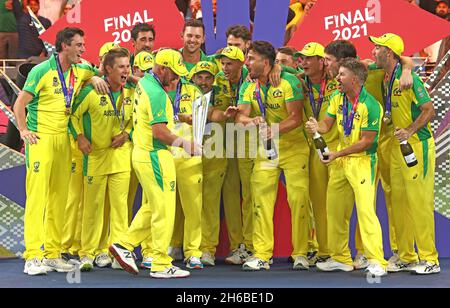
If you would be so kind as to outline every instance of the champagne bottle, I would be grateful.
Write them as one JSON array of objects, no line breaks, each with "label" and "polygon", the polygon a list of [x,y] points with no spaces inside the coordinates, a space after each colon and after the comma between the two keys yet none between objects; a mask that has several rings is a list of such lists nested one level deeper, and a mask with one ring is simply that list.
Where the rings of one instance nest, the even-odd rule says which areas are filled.
[{"label": "champagne bottle", "polygon": [[404,157],[406,163],[408,167],[412,167],[418,164],[416,157],[413,150],[411,146],[407,141],[400,142],[401,152]]},{"label": "champagne bottle", "polygon": [[314,144],[320,158],[326,160],[328,160],[328,156],[329,150],[325,141],[323,137],[317,132],[316,131],[313,138]]},{"label": "champagne bottle", "polygon": [[[275,145],[272,145],[272,139],[264,140],[264,137],[263,140],[262,140],[266,155],[269,160],[274,160],[278,158],[278,154]],[[260,127],[260,136],[264,136],[261,133],[262,130],[266,129],[267,125],[268,124],[261,124]]]}]

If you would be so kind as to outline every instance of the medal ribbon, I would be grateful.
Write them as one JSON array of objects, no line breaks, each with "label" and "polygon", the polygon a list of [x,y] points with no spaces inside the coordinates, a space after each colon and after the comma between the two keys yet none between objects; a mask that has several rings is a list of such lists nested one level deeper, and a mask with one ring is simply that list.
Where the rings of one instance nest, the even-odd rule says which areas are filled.
[{"label": "medal ribbon", "polygon": [[266,111],[267,97],[269,95],[265,95],[265,99],[263,104],[261,93],[261,89],[260,84],[258,79],[256,82],[256,86],[255,93],[256,99],[258,103],[261,114],[264,119],[266,119]]},{"label": "medal ribbon", "polygon": [[344,134],[346,137],[350,136],[353,126],[354,118],[356,111],[359,99],[359,96],[361,92],[359,92],[354,101],[352,105],[352,108],[349,116],[348,111],[348,100],[347,95],[344,94],[343,111],[343,118]]},{"label": "medal ribbon", "polygon": [[398,70],[400,66],[400,63],[397,63],[392,74],[387,91],[387,93],[386,94],[386,89],[383,89],[383,97],[385,105],[386,110],[385,113],[387,115],[391,115],[392,105],[392,96],[393,86],[396,76]]},{"label": "medal ribbon", "polygon": [[307,78],[307,82],[309,90],[309,98],[313,113],[313,116],[317,119],[319,118],[320,110],[321,110],[324,98],[325,91],[326,85],[326,80],[324,79],[322,80],[320,89],[319,94],[319,98],[316,103],[314,96],[312,84],[309,79],[310,78]]},{"label": "medal ribbon", "polygon": [[107,79],[106,81],[109,89],[108,94],[116,116],[120,123],[120,130],[122,131],[124,130],[125,120],[125,105],[123,101],[124,99],[124,91],[122,86],[121,91],[121,93],[119,97],[122,96],[121,117],[120,119],[119,115],[120,117],[120,113],[118,111],[117,103],[115,99],[114,98],[113,92],[111,88],[110,84]]},{"label": "medal ribbon", "polygon": [[74,92],[75,78],[73,69],[71,69],[69,80],[69,89],[67,89],[66,83],[59,58],[59,54],[55,54],[55,57],[57,66],[57,70],[61,85],[64,96],[66,109],[70,109],[73,96]]}]

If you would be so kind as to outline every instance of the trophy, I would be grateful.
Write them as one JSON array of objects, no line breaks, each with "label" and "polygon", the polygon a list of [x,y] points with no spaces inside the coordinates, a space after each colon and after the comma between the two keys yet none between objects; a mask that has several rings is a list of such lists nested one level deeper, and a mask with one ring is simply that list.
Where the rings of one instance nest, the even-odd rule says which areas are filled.
[{"label": "trophy", "polygon": [[207,119],[209,103],[212,95],[212,90],[208,94],[203,94],[195,99],[192,106],[192,112],[193,132],[194,142],[199,145],[203,145],[203,138],[205,130]]}]

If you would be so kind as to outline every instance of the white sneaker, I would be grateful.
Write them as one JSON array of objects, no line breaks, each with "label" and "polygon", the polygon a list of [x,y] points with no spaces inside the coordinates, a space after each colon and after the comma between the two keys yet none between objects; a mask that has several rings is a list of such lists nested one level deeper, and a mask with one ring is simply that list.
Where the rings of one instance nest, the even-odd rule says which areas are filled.
[{"label": "white sneaker", "polygon": [[397,253],[394,252],[393,254],[388,261],[389,264],[394,264],[398,262],[399,260],[400,262],[400,259]]},{"label": "white sneaker", "polygon": [[175,266],[170,267],[166,269],[167,270],[156,272],[151,272],[150,275],[151,277],[156,278],[168,279],[169,278],[184,278],[190,276],[190,272],[188,271],[183,270]]},{"label": "white sneaker", "polygon": [[116,259],[113,259],[112,263],[111,268],[115,270],[123,270],[123,269],[119,263],[118,263]]},{"label": "white sneaker", "polygon": [[373,264],[369,264],[365,271],[368,272],[373,276],[378,277],[383,277],[387,275],[387,272],[383,267],[376,263],[371,263]]},{"label": "white sneaker", "polygon": [[83,272],[89,272],[93,270],[94,266],[94,260],[88,257],[83,257],[81,260],[80,271]]},{"label": "white sneaker", "polygon": [[254,257],[253,257],[249,259],[242,265],[244,271],[258,271],[262,269],[268,270],[271,268],[270,267],[269,263],[258,258]]},{"label": "white sneaker", "polygon": [[390,272],[399,272],[410,271],[418,264],[416,263],[408,263],[404,262],[399,259],[395,263],[389,262],[387,267],[387,271]]},{"label": "white sneaker", "polygon": [[141,268],[144,269],[151,269],[152,264],[153,260],[153,258],[151,257],[143,257],[143,259],[140,265]]},{"label": "white sneaker", "polygon": [[434,263],[433,263],[422,261],[411,269],[411,274],[422,275],[435,274],[440,273],[440,266]]},{"label": "white sneaker", "polygon": [[97,256],[96,256],[95,260],[95,264],[97,267],[104,268],[111,266],[112,262],[112,260],[108,253],[103,253]]},{"label": "white sneaker", "polygon": [[210,266],[215,266],[215,258],[210,253],[206,252],[205,254],[204,252],[201,258],[201,262],[205,265]]},{"label": "white sneaker", "polygon": [[123,269],[129,273],[134,275],[138,275],[139,271],[138,267],[136,266],[134,254],[130,251],[127,250],[123,247],[117,244],[112,244],[109,248],[110,253],[111,253]]},{"label": "white sneaker", "polygon": [[225,263],[231,265],[242,265],[252,254],[251,252],[247,250],[245,244],[240,244],[238,248],[232,251],[229,255],[225,260]]},{"label": "white sneaker", "polygon": [[46,268],[47,266],[47,272],[52,271],[60,272],[61,273],[65,273],[70,272],[75,270],[75,266],[62,259],[58,258],[54,259],[43,259],[42,263]]},{"label": "white sneaker", "polygon": [[355,258],[353,263],[354,269],[358,270],[367,268],[369,266],[369,262],[365,255],[361,254],[358,254]]},{"label": "white sneaker", "polygon": [[309,262],[307,258],[302,256],[298,256],[300,257],[296,257],[294,262],[293,269],[296,270],[309,270]]},{"label": "white sneaker", "polygon": [[29,275],[31,276],[42,275],[46,275],[47,273],[47,268],[43,265],[41,261],[36,258],[34,258],[34,259],[26,261],[25,264],[24,269],[24,273]]},{"label": "white sneaker", "polygon": [[336,261],[331,258],[330,257],[327,261],[318,263],[316,265],[317,269],[321,271],[329,272],[340,271],[349,272],[354,270],[353,266],[342,263]]},{"label": "white sneaker", "polygon": [[175,261],[182,261],[183,259],[183,252],[181,247],[169,247],[168,253],[171,258]]},{"label": "white sneaker", "polygon": [[187,260],[186,261],[186,267],[190,269],[203,269],[204,266],[201,261],[200,258],[196,257],[191,257]]}]

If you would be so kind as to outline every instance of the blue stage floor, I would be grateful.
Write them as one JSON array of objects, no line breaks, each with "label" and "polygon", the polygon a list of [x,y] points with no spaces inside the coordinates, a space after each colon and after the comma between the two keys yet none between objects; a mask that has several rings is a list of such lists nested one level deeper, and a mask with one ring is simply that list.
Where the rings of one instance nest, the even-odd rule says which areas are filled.
[{"label": "blue stage floor", "polygon": [[23,273],[23,261],[18,259],[11,260],[0,260],[0,287],[38,288],[120,288],[309,288],[322,287],[329,288],[333,287],[348,288],[385,288],[402,287],[417,288],[450,287],[450,259],[441,259],[441,274],[425,276],[417,276],[406,273],[391,274],[381,279],[378,284],[374,280],[370,284],[364,272],[356,271],[349,273],[327,273],[319,272],[315,269],[308,271],[293,271],[290,264],[284,259],[276,260],[269,271],[251,272],[243,272],[240,266],[230,266],[218,261],[218,265],[200,270],[192,270],[190,278],[162,280],[149,278],[149,271],[143,271],[137,276],[133,276],[125,272],[108,269],[96,269],[89,273],[80,273],[80,283],[68,284],[67,274],[55,273],[50,273],[46,276],[29,277]]}]

